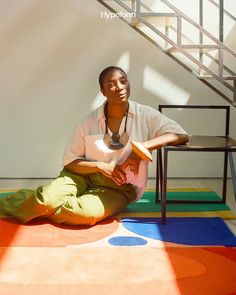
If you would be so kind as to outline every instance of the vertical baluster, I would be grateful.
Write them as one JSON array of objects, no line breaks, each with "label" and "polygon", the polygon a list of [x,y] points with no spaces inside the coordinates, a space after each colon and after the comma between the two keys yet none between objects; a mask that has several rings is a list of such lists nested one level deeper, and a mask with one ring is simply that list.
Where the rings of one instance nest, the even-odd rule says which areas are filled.
[{"label": "vertical baluster", "polygon": [[[202,28],[203,26],[203,0],[199,0],[199,24]],[[199,32],[199,44],[202,45],[203,43],[203,34],[200,30]],[[199,59],[200,63],[203,63],[203,54],[201,50],[199,52]],[[199,75],[201,75],[201,67],[199,67]]]},{"label": "vertical baluster", "polygon": [[224,42],[224,0],[219,0],[219,40],[222,42]]}]

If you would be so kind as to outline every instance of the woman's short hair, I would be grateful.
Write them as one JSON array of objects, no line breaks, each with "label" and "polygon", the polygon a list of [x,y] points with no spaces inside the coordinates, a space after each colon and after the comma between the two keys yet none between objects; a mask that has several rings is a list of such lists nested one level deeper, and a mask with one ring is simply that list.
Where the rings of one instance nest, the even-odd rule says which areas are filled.
[{"label": "woman's short hair", "polygon": [[110,72],[117,71],[117,70],[123,73],[126,78],[127,76],[127,75],[124,71],[124,70],[119,67],[115,66],[110,66],[106,68],[100,73],[99,78],[99,84],[101,89],[103,89],[103,85],[106,75]]}]

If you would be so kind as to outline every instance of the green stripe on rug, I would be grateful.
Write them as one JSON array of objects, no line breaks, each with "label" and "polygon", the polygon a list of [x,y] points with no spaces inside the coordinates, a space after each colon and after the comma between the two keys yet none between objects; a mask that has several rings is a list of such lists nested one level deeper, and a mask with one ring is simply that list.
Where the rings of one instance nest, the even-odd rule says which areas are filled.
[{"label": "green stripe on rug", "polygon": [[[198,200],[217,201],[221,199],[216,192],[212,191],[194,191],[192,190],[188,191],[187,190],[179,191],[169,191],[167,194],[167,199],[172,200]],[[193,212],[214,211],[227,211],[231,209],[225,204],[184,204],[167,204],[167,212]],[[160,202],[156,204],[155,201],[155,191],[146,191],[141,199],[140,199],[134,203],[129,204],[125,212],[160,212],[161,209]],[[13,194],[17,190],[6,191],[0,192],[0,197],[3,197],[7,195]]]},{"label": "green stripe on rug", "polygon": [[[226,211],[231,209],[225,204],[219,203],[221,204],[184,204],[167,204],[167,212],[189,212],[212,211]],[[134,203],[128,205],[126,212],[160,212],[161,207],[159,202],[157,205],[155,202],[155,192],[145,192],[141,199]],[[172,200],[196,200],[203,201],[201,200],[213,201],[217,201],[221,199],[215,192],[211,191],[212,192],[205,191],[201,192],[199,191],[195,192],[191,191],[190,192],[184,191],[183,192],[179,191],[180,192],[167,192],[167,199]]]},{"label": "green stripe on rug", "polygon": [[4,197],[8,195],[14,194],[16,191],[3,191],[5,192],[0,192],[0,197]]}]

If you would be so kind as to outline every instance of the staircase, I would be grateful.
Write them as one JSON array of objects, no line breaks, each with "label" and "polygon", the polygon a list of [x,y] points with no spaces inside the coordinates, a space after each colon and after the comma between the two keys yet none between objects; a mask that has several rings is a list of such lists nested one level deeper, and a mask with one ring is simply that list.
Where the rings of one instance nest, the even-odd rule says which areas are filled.
[{"label": "staircase", "polygon": [[219,11],[218,18],[219,16],[219,36],[215,37],[203,27],[203,0],[199,0],[199,22],[195,21],[167,0],[156,0],[156,7],[146,4],[151,1],[131,0],[97,0],[111,12],[110,17],[116,16],[126,23],[170,57],[194,75],[198,79],[209,87],[230,104],[236,107],[236,52],[224,44],[223,29],[223,25],[224,13],[231,14],[223,8],[223,0],[219,0],[218,3],[213,0],[206,0],[218,7]]}]

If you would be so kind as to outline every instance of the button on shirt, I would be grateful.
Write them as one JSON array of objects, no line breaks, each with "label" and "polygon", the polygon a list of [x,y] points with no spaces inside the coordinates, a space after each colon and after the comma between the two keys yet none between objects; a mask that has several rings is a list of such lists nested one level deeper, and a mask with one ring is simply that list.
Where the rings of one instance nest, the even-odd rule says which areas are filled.
[{"label": "button on shirt", "polygon": [[[125,147],[119,150],[110,150],[103,141],[105,130],[105,123],[104,106],[106,102],[83,119],[75,129],[72,135],[64,154],[63,166],[65,166],[71,162],[78,159],[93,161],[97,161],[114,164],[121,163],[125,160],[131,150],[130,141],[144,142],[157,137],[165,133],[170,132],[178,134],[187,134],[185,130],[173,120],[170,119],[163,114],[151,107],[140,104],[130,100],[129,105],[127,125],[127,132],[129,136],[129,140]],[[141,197],[147,182],[148,170],[146,161],[141,161],[138,176],[134,176],[130,171],[127,171],[127,181],[137,187],[137,198]],[[123,132],[125,127],[125,116],[124,116],[120,126],[119,132],[120,136]],[[109,128],[108,130],[109,134],[111,135]]]}]

